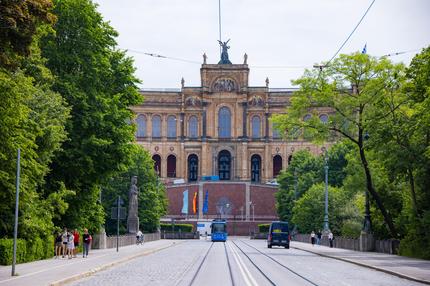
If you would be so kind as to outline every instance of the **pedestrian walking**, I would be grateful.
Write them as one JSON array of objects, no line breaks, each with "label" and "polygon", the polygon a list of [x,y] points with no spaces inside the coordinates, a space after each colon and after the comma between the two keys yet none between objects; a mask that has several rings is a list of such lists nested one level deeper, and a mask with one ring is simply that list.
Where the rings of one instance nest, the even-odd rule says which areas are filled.
[{"label": "pedestrian walking", "polygon": [[69,232],[67,236],[68,240],[67,244],[67,248],[68,258],[71,259],[73,258],[74,248],[74,238],[73,233]]},{"label": "pedestrian walking", "polygon": [[311,233],[311,243],[313,247],[315,243],[315,233],[313,230]]},{"label": "pedestrian walking", "polygon": [[328,235],[329,243],[330,244],[330,248],[333,248],[333,243],[334,237],[332,232],[330,231]]},{"label": "pedestrian walking", "polygon": [[67,228],[64,228],[62,235],[62,257],[64,258],[66,254],[67,256],[67,252],[68,236],[67,238],[68,233]]},{"label": "pedestrian walking", "polygon": [[63,247],[62,238],[62,233],[60,232],[58,232],[56,237],[55,240],[55,257],[56,259],[59,258],[62,252]]},{"label": "pedestrian walking", "polygon": [[78,231],[77,230],[76,228],[73,233],[74,241],[74,251],[73,256],[76,257],[77,249],[79,245],[80,240],[80,236]]},{"label": "pedestrian walking", "polygon": [[84,230],[83,239],[83,258],[87,257],[88,255],[89,250],[92,239],[91,235],[88,233],[88,229],[85,228]]},{"label": "pedestrian walking", "polygon": [[319,230],[317,234],[317,245],[320,245],[322,236],[321,230]]}]

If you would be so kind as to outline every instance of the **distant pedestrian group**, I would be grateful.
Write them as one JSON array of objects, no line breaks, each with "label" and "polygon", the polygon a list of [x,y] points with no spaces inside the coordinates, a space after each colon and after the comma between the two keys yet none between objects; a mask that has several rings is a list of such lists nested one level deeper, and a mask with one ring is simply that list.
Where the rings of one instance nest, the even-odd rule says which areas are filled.
[{"label": "distant pedestrian group", "polygon": [[[66,227],[62,232],[57,233],[55,240],[55,258],[63,257],[62,258],[69,257],[67,258],[71,259],[77,256],[78,248],[80,244],[80,235],[77,229],[72,232],[68,231]],[[83,248],[83,256],[84,258],[88,256],[88,253],[92,239],[91,235],[89,234],[87,229],[85,228],[82,236]]]},{"label": "distant pedestrian group", "polygon": [[[321,245],[322,237],[322,233],[320,229],[316,234],[314,231],[311,232],[310,237],[312,246],[316,245],[314,244]],[[329,243],[330,248],[333,248],[334,241],[334,237],[332,232],[329,230],[327,235]]]}]

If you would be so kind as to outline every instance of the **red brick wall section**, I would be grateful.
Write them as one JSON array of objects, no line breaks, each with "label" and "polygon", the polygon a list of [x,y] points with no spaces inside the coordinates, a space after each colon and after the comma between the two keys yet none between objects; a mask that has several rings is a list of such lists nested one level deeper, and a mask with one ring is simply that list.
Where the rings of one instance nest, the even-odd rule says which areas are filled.
[{"label": "red brick wall section", "polygon": [[[245,216],[245,203],[246,187],[245,183],[208,183],[203,183],[203,197],[208,190],[208,215],[218,215],[217,204],[222,197],[227,198],[232,205],[230,215],[235,216],[238,218],[241,217],[241,211],[240,209],[243,205],[243,213]],[[262,219],[268,216],[277,216],[275,204],[275,194],[278,188],[264,185],[250,185],[250,199],[255,205],[255,218]],[[199,187],[197,183],[192,185],[170,186],[167,187],[168,209],[168,215],[181,216],[182,203],[183,197],[183,193],[187,188],[189,191],[188,200],[190,217],[196,217],[192,211],[192,205],[194,193],[198,191]],[[250,216],[252,216],[252,208],[250,208]]]},{"label": "red brick wall section", "polygon": [[[276,203],[275,194],[277,192],[277,188],[269,186],[257,185],[251,185],[250,190],[250,201],[254,204],[255,212],[255,217],[262,216],[277,216],[276,208],[275,203]],[[252,207],[250,210],[252,217]]]},{"label": "red brick wall section", "polygon": [[170,186],[167,188],[168,208],[168,215],[181,215],[181,213],[183,202],[183,192],[188,188],[188,214],[193,216],[193,197],[195,192],[198,192],[198,185],[184,185],[180,186]]},{"label": "red brick wall section", "polygon": [[217,184],[205,183],[203,186],[203,196],[208,190],[208,215],[217,215],[218,213],[216,205],[221,198],[224,197],[228,199],[232,205],[230,215],[235,215],[240,216],[241,212],[239,208],[245,205],[245,184]]}]

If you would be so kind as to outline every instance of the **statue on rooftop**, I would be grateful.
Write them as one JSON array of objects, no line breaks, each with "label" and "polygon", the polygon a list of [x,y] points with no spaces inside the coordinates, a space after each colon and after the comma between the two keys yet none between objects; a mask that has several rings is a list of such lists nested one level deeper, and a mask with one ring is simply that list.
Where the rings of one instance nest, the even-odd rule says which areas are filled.
[{"label": "statue on rooftop", "polygon": [[229,41],[223,42],[219,40],[218,41],[222,49],[221,58],[218,64],[232,64],[229,59],[228,56],[228,49],[231,47],[227,45],[230,40],[231,39],[227,40]]},{"label": "statue on rooftop", "polygon": [[207,56],[205,52],[203,55],[203,64],[207,64]]},{"label": "statue on rooftop", "polygon": [[248,64],[247,63],[248,56],[245,52],[244,57],[244,64]]}]

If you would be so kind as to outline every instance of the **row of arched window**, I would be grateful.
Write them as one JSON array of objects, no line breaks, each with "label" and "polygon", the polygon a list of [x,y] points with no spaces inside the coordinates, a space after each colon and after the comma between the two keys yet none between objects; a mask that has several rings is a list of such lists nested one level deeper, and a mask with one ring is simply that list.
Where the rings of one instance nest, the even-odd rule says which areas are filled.
[{"label": "row of arched window", "polygon": [[[232,158],[230,152],[226,150],[222,150],[218,155],[218,175],[220,180],[232,180]],[[188,181],[198,181],[198,168],[199,160],[197,154],[190,154],[187,159],[187,173]],[[261,156],[255,153],[251,158],[251,163],[250,174],[252,182],[261,182]],[[167,157],[167,177],[173,178],[177,177],[176,168],[176,156],[172,154]],[[278,155],[273,156],[273,179],[279,174],[282,169],[282,157]],[[156,154],[152,157],[154,164],[154,168],[158,175],[161,176],[161,172],[162,164],[160,155]]]},{"label": "row of arched window", "polygon": [[[218,123],[219,131],[219,138],[231,138],[231,113],[228,107],[222,107],[219,111]],[[256,115],[251,117],[251,138],[260,138],[262,135],[261,129],[262,123],[260,116]],[[167,138],[177,138],[177,118],[173,115],[169,115],[167,118]],[[198,117],[194,115],[189,117],[188,122],[188,138],[198,138]],[[143,115],[139,115],[136,120],[137,124],[137,137],[147,137],[147,118]],[[152,118],[152,132],[151,136],[155,138],[161,138],[161,115],[154,115]],[[275,125],[272,127],[272,134],[273,138],[279,138],[281,137],[279,132]],[[319,117],[322,122],[327,123],[328,121],[328,115],[322,113]],[[303,120],[306,121],[310,119],[312,115],[308,114],[304,116]]]}]

